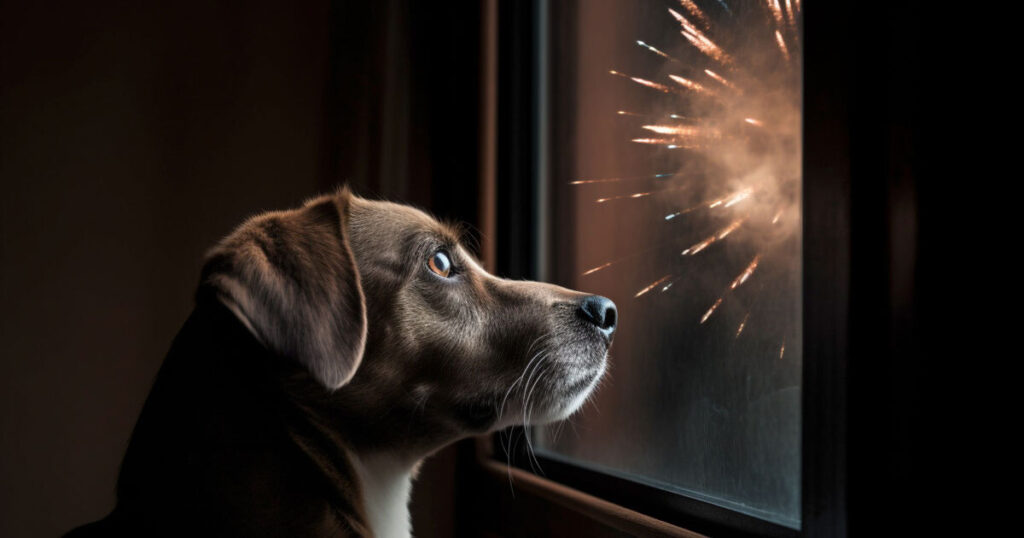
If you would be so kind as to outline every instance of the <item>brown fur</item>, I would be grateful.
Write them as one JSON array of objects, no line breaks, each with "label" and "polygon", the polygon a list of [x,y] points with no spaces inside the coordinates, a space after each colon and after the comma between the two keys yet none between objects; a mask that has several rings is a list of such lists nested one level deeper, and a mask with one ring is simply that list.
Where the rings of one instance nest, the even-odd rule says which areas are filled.
[{"label": "brown fur", "polygon": [[[541,423],[563,418],[578,408],[603,373],[614,321],[605,326],[581,313],[585,294],[546,284],[499,279],[485,272],[459,242],[458,231],[408,206],[362,199],[345,190],[311,200],[298,209],[264,214],[247,221],[212,250],[204,268],[196,311],[174,343],[140,418],[122,468],[117,509],[106,520],[79,530],[77,535],[168,535],[363,536],[378,532],[408,534],[401,526],[385,529],[379,498],[368,505],[367,494],[388,495],[388,483],[400,490],[426,455],[457,439],[519,423]],[[450,253],[453,273],[447,279],[430,271],[425,263],[438,249]],[[400,480],[383,477],[393,468]]]}]

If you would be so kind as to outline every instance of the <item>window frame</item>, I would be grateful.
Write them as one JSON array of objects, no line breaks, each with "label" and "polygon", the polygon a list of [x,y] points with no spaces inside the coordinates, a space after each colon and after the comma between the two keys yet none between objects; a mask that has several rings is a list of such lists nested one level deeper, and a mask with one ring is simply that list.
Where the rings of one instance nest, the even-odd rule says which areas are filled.
[{"label": "window frame", "polygon": [[[694,532],[719,536],[847,536],[847,372],[850,324],[872,313],[873,304],[850,302],[851,281],[851,224],[866,229],[874,218],[870,204],[861,204],[853,215],[851,180],[851,100],[856,92],[853,29],[857,23],[847,6],[810,4],[803,9],[804,34],[803,271],[803,366],[801,528],[796,530],[689,497],[537,454],[546,479],[531,481],[531,487],[550,500],[558,484],[674,526],[681,533]],[[574,72],[562,62],[543,58],[544,49],[569,58],[576,53],[573,15],[580,7],[578,0],[501,2],[497,7],[496,196],[496,271],[511,278],[556,279],[566,276],[544,274],[545,259],[566,246],[547,241],[546,225],[554,211],[564,215],[572,211],[567,200],[554,196],[544,205],[538,205],[550,192],[547,177],[562,177],[569,157],[546,151],[546,141],[571,135],[556,130],[573,123],[564,116],[571,113]],[[524,477],[532,473],[522,445],[512,454],[500,453],[499,432],[476,447],[477,462],[489,472]],[[861,256],[862,265],[882,255],[874,250]],[[656,527],[641,527],[654,534],[674,534]],[[556,118],[549,127],[542,124],[543,113]],[[632,528],[624,520],[611,525],[622,530]],[[511,435],[525,435],[513,429]]]}]

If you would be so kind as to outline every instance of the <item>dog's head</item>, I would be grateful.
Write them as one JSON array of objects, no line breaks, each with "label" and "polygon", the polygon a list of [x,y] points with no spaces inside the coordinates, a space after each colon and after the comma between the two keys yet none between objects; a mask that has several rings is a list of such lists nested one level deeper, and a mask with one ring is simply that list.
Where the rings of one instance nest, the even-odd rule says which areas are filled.
[{"label": "dog's head", "polygon": [[455,230],[408,206],[362,199],[345,190],[309,201],[297,210],[266,213],[246,222],[211,252],[203,278],[266,347],[303,365],[304,392],[318,395],[312,400],[344,421],[357,444],[384,446],[393,444],[435,446],[458,437],[516,424],[538,424],[565,418],[580,407],[602,376],[616,323],[616,309],[610,300],[543,283],[499,279],[486,272],[465,248]]}]

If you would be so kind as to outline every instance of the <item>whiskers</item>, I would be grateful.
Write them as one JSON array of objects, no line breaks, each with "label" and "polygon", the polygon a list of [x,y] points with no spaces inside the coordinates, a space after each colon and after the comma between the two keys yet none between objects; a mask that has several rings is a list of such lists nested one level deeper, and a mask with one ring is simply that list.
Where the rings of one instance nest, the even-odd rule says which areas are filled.
[{"label": "whiskers", "polygon": [[[500,447],[504,450],[510,489],[514,495],[513,481],[511,471],[513,454],[525,452],[530,469],[536,474],[544,475],[532,438],[532,423],[537,420],[545,422],[555,418],[552,413],[561,415],[589,404],[597,407],[593,397],[597,387],[607,381],[607,361],[604,371],[596,373],[598,379],[587,384],[585,396],[568,394],[565,391],[575,391],[578,383],[595,374],[581,366],[573,366],[563,354],[590,353],[592,342],[586,337],[579,337],[568,340],[556,338],[550,332],[538,338],[530,345],[526,354],[529,358],[522,372],[509,386],[497,406],[497,415],[501,421],[513,418],[520,427],[502,430],[499,434]],[[560,434],[565,424],[558,424],[554,430],[553,440]],[[521,406],[512,410],[507,408],[510,400]],[[524,439],[525,449],[517,449],[520,438]],[[568,422],[575,433],[575,426],[567,416],[562,422]],[[557,388],[562,392],[552,393]]]},{"label": "whiskers", "polygon": [[[551,352],[553,351],[551,339],[552,333],[548,332],[540,336],[532,342],[526,353],[530,358],[520,375],[509,387],[497,408],[497,414],[499,421],[504,418],[505,407],[511,395],[518,392],[521,397],[523,434],[526,438],[527,447],[532,469],[536,458],[529,436],[528,421],[530,416],[531,400],[534,390],[541,379],[541,375],[550,365]],[[511,464],[512,452],[516,446],[513,442],[509,431],[505,430],[500,435],[502,446],[506,456],[506,463],[510,487],[512,487]]]},{"label": "whiskers", "polygon": [[522,417],[523,419],[522,424],[527,447],[527,454],[531,469],[536,473],[544,475],[536,456],[535,450],[532,444],[530,432],[530,419],[532,415],[533,409],[536,403],[533,396],[538,385],[546,374],[550,375],[552,369],[550,364],[546,364],[535,368],[536,378],[531,386],[528,378],[526,384],[527,390],[524,402]]}]

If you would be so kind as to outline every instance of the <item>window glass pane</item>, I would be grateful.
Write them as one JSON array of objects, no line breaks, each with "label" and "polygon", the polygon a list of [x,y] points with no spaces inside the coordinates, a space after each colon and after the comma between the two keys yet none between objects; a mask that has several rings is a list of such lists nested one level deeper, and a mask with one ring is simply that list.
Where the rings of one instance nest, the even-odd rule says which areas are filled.
[{"label": "window glass pane", "polygon": [[784,525],[800,527],[801,308],[800,163],[801,142],[801,53],[798,0],[675,0],[589,0],[579,4],[574,58],[553,51],[555,72],[570,79],[574,97],[555,96],[552,103],[573,103],[557,117],[571,117],[547,149],[563,161],[551,178],[554,213],[550,231],[556,252],[548,269],[553,279],[570,287],[607,296],[618,305],[620,323],[612,351],[611,369],[600,390],[571,422],[542,428],[535,433],[537,451],[669,489]]}]

